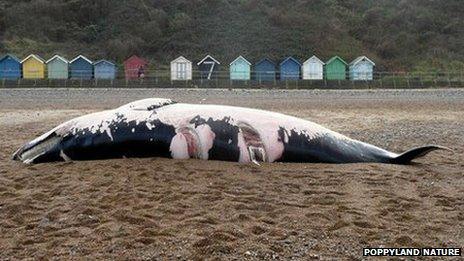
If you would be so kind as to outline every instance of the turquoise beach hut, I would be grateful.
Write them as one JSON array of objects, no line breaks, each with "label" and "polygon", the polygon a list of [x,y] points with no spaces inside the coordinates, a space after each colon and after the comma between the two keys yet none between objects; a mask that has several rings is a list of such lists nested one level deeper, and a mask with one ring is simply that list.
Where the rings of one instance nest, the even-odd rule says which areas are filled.
[{"label": "turquoise beach hut", "polygon": [[47,61],[46,60],[47,70],[47,75],[49,79],[68,79],[69,75],[68,71],[69,69],[69,61],[63,57],[58,55],[56,55]]},{"label": "turquoise beach hut", "polygon": [[251,63],[242,56],[240,56],[230,63],[230,79],[233,80],[250,80],[250,71]]},{"label": "turquoise beach hut", "polygon": [[349,71],[350,79],[355,81],[356,80],[373,80],[373,72],[375,65],[375,63],[371,60],[365,56],[361,56],[359,57],[358,57],[349,64]]},{"label": "turquoise beach hut", "polygon": [[21,67],[22,69],[21,61],[15,56],[10,54],[6,54],[6,55],[0,57],[0,79],[17,79],[21,78]]},{"label": "turquoise beach hut", "polygon": [[109,61],[105,60],[100,60],[94,63],[94,75],[95,79],[105,79],[112,80],[116,78],[116,74],[117,70],[115,64]]}]

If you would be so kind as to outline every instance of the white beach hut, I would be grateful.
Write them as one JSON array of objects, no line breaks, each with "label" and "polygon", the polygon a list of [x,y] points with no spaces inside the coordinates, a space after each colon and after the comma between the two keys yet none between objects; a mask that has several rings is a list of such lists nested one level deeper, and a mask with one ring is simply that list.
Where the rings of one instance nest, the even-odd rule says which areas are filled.
[{"label": "white beach hut", "polygon": [[323,75],[324,67],[325,63],[317,57],[313,56],[307,60],[303,63],[302,70],[302,78],[305,80],[321,80],[323,79]]},{"label": "white beach hut", "polygon": [[191,80],[192,78],[192,62],[188,60],[184,57],[180,56],[172,61],[171,62],[171,80]]}]

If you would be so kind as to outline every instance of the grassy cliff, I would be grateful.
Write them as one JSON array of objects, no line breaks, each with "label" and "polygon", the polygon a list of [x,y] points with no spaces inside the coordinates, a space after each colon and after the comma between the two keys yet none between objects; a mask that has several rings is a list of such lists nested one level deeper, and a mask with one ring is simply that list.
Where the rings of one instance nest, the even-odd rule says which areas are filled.
[{"label": "grassy cliff", "polygon": [[241,54],[254,61],[266,56],[278,60],[291,54],[303,60],[314,54],[326,60],[331,56],[337,54],[349,61],[363,53],[376,61],[378,70],[411,71],[450,70],[464,70],[464,0],[437,1],[433,0],[297,0],[293,1],[279,0],[31,0],[0,0],[0,53],[11,52],[21,57],[31,53],[38,53],[46,58],[57,52],[69,57],[82,53],[93,59],[106,58],[120,62],[132,54],[139,54],[159,64],[166,64],[180,54],[192,60],[196,60],[209,53],[226,63]]}]

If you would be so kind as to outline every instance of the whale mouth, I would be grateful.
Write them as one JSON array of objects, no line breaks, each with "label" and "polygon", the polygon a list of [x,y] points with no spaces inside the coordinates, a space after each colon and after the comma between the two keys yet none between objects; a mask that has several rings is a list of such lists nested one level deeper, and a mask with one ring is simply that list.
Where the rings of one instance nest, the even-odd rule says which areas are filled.
[{"label": "whale mouth", "polygon": [[22,161],[23,163],[30,164],[37,163],[41,162],[41,158],[48,159],[52,157],[58,156],[59,160],[62,160],[62,157],[59,156],[59,153],[55,153],[57,146],[60,142],[62,138],[54,132],[50,132],[46,137],[29,142],[19,149],[14,153],[12,159],[18,161]]}]

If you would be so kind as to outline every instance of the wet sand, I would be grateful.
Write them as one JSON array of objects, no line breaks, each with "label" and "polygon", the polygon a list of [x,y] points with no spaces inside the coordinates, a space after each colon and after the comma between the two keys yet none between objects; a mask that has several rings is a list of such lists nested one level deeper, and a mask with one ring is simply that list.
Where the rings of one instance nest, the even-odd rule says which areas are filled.
[{"label": "wet sand", "polygon": [[[206,259],[229,260],[309,259],[362,258],[362,247],[463,247],[464,238],[464,90],[311,91],[135,90],[42,90],[0,90],[0,235],[0,259],[51,258],[202,260]],[[24,143],[68,119],[86,113],[114,107],[129,101],[150,96],[166,97],[179,101],[238,105],[277,111],[311,120],[352,137],[398,152],[423,144],[437,144],[449,147],[455,152],[434,152],[412,165],[402,166],[379,164],[263,164],[259,167],[251,164],[193,160],[175,160],[156,158],[24,165],[10,160],[12,153]]]}]

